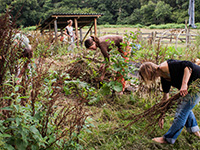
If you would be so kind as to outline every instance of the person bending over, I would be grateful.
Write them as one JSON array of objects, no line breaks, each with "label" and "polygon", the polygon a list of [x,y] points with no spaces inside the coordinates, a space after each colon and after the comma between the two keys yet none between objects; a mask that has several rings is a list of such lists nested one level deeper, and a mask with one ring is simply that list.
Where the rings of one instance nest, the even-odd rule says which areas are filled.
[{"label": "person bending over", "polygon": [[[123,37],[118,35],[106,35],[98,38],[94,36],[89,37],[85,42],[85,47],[92,50],[96,50],[98,48],[100,49],[102,54],[103,54],[105,60],[108,61],[109,61],[109,52],[113,49],[110,47],[117,47],[119,52],[120,52],[121,56],[126,60],[128,60],[128,54],[130,54],[130,49],[128,45],[125,52],[122,48]],[[100,69],[102,69],[102,74],[100,78],[101,82],[103,80],[106,72],[106,67],[107,69],[108,65],[103,64]],[[121,74],[118,76],[120,77],[116,79],[121,82],[123,87],[122,92],[125,90],[125,80]],[[111,45],[112,40],[114,43]]]},{"label": "person bending over", "polygon": [[[142,64],[139,70],[139,74],[146,84],[148,84],[153,81],[160,77],[163,91],[163,100],[165,100],[169,98],[169,93],[171,86],[172,86],[180,90],[180,94],[182,99],[183,99],[179,105],[178,105],[172,125],[168,131],[164,136],[160,137],[153,138],[152,141],[153,140],[159,143],[167,143],[174,144],[181,132],[184,127],[184,125],[189,133],[193,133],[197,136],[200,137],[199,128],[194,114],[192,111],[193,107],[199,102],[199,98],[198,94],[200,93],[194,94],[188,93],[188,88],[191,83],[197,79],[200,78],[200,66],[197,65],[189,61],[172,60],[172,59],[164,62],[159,65],[155,64],[151,62],[146,62]],[[163,127],[164,120],[159,120],[159,127]]]}]

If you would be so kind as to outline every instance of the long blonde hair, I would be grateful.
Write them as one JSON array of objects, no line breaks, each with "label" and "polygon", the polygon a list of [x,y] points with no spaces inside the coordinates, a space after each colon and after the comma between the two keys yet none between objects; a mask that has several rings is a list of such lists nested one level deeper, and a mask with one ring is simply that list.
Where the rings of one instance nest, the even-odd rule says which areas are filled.
[{"label": "long blonde hair", "polygon": [[145,62],[140,66],[139,73],[139,74],[144,82],[148,84],[150,82],[155,82],[156,78],[157,78],[156,74],[156,70],[157,70],[156,64],[155,64],[151,62]]}]

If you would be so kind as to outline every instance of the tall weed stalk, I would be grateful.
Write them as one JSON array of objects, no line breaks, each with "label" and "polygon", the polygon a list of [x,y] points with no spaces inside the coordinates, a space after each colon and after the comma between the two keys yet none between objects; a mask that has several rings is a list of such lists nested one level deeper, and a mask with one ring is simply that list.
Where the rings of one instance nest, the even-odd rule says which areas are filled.
[{"label": "tall weed stalk", "polygon": [[[8,11],[5,15],[0,18],[0,32],[2,36],[0,40],[0,54],[1,58],[0,65],[1,69],[0,74],[0,128],[0,139],[3,139],[3,149],[17,149],[21,150],[26,149],[69,149],[67,148],[75,149],[81,149],[79,142],[79,135],[82,129],[86,128],[84,125],[88,115],[87,111],[84,107],[84,102],[78,100],[71,101],[61,96],[63,91],[62,85],[64,78],[59,75],[56,71],[52,72],[50,69],[52,63],[46,63],[44,58],[49,52],[49,46],[42,45],[39,40],[37,45],[33,46],[34,56],[37,54],[37,58],[32,58],[29,68],[23,76],[21,82],[17,85],[15,77],[18,70],[16,67],[19,62],[20,55],[22,51],[20,48],[16,49],[13,43],[13,36],[16,32],[15,20],[11,22],[11,17]],[[22,63],[27,60],[21,60]],[[37,46],[41,44],[41,48]]]}]

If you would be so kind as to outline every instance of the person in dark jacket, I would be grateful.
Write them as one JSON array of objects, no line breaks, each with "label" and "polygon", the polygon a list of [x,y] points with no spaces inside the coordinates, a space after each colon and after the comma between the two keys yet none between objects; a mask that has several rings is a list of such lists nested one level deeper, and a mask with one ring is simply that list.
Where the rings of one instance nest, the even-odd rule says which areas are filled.
[{"label": "person in dark jacket", "polygon": [[[184,125],[189,133],[193,133],[200,138],[199,128],[194,114],[192,110],[197,103],[198,103],[200,99],[198,95],[200,94],[198,93],[194,94],[188,93],[188,88],[191,83],[197,79],[200,78],[200,66],[197,65],[189,61],[172,60],[172,59],[164,62],[159,65],[155,64],[151,62],[146,62],[142,64],[139,70],[139,73],[142,79],[147,84],[151,83],[149,82],[154,82],[156,79],[160,77],[163,91],[163,100],[165,100],[169,98],[169,93],[171,86],[172,86],[180,90],[180,94],[182,99],[181,103],[178,106],[176,111],[174,120],[171,127],[165,135],[161,137],[158,137],[151,139],[159,143],[167,143],[174,144],[181,132],[184,127]],[[159,124],[159,125],[162,129],[164,121],[160,119]]]}]

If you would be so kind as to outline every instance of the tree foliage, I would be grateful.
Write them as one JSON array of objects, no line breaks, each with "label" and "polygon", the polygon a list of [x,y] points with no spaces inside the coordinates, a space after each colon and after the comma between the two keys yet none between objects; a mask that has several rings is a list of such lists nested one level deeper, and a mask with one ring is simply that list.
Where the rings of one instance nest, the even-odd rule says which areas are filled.
[{"label": "tree foliage", "polygon": [[[55,13],[103,13],[104,15],[98,19],[98,24],[137,24],[148,25],[153,24],[176,23],[183,23],[189,18],[188,14],[189,0],[185,1],[185,0],[128,0],[69,0],[0,0],[0,13],[4,13],[7,7],[11,5],[13,15],[20,12],[20,17],[18,21],[18,25],[27,26],[37,25],[40,21],[46,19],[50,14]],[[196,22],[200,22],[200,0],[195,0],[195,18]]]}]

